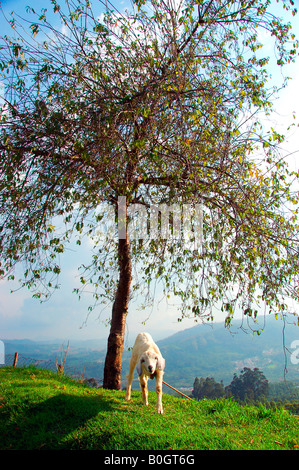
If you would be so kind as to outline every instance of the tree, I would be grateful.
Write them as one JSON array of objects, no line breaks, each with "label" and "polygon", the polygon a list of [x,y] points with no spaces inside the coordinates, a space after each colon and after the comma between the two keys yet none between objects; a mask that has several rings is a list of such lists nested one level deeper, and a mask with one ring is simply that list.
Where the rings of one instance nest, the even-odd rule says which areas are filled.
[{"label": "tree", "polygon": [[231,394],[236,398],[238,398],[243,401],[247,400],[256,401],[260,400],[262,397],[266,397],[268,395],[269,385],[268,381],[262,372],[257,368],[252,369],[245,367],[241,372],[239,377],[235,373],[232,381],[230,385],[225,388],[226,393]]},{"label": "tree", "polygon": [[[113,302],[103,387],[119,388],[125,325],[131,294],[139,292],[146,299],[153,281],[161,283],[166,295],[176,295],[181,301],[181,316],[211,316],[215,306],[223,310],[227,326],[236,308],[249,315],[256,315],[258,301],[278,312],[285,309],[289,297],[297,299],[298,275],[298,200],[292,184],[299,176],[289,170],[278,149],[284,137],[273,129],[264,131],[261,119],[271,111],[272,90],[268,84],[267,58],[262,56],[258,36],[259,30],[275,40],[273,45],[279,66],[294,60],[298,44],[291,32],[291,24],[285,24],[270,11],[270,1],[259,1],[189,0],[175,4],[169,0],[134,0],[131,12],[123,13],[110,9],[100,12],[87,0],[65,0],[64,7],[52,0],[54,15],[62,23],[57,26],[44,7],[39,13],[28,6],[25,20],[16,14],[10,21],[14,36],[3,36],[0,50],[1,82],[5,89],[1,117],[0,247],[2,260],[1,275],[12,279],[16,263],[24,263],[23,285],[33,289],[35,298],[47,297],[55,286],[60,272],[59,257],[73,235],[79,245],[84,236],[90,237],[94,244],[90,260],[82,266],[82,290],[88,285],[94,288],[95,305],[105,301]],[[98,226],[109,219],[118,236],[97,237]],[[186,234],[183,210],[186,206],[193,216]],[[201,231],[201,243],[191,250],[199,226]],[[285,10],[296,14],[293,4],[283,0]],[[164,223],[162,207],[169,210],[169,225]],[[159,236],[149,231],[153,219]],[[115,217],[107,217],[111,208]],[[140,219],[138,209],[146,216]]]},{"label": "tree", "polygon": [[222,381],[218,384],[213,377],[208,377],[205,379],[201,377],[199,380],[196,376],[193,386],[192,396],[198,400],[205,398],[214,399],[221,398],[224,394],[224,387]]}]

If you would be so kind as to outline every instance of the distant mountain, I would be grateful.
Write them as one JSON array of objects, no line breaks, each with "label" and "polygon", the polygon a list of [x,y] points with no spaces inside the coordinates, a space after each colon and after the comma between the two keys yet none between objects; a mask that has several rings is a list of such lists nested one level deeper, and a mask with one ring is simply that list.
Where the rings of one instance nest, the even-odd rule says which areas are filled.
[{"label": "distant mountain", "polygon": [[[187,387],[192,386],[195,377],[213,377],[218,381],[223,380],[225,385],[231,382],[234,373],[239,371],[245,366],[251,368],[257,367],[262,370],[269,381],[278,381],[283,378],[285,365],[285,351],[287,356],[287,380],[299,380],[299,366],[290,362],[290,354],[286,352],[284,346],[290,350],[292,341],[299,340],[299,328],[294,321],[294,317],[290,315],[284,325],[282,320],[277,320],[269,315],[265,320],[265,325],[261,322],[258,327],[265,329],[259,335],[251,330],[246,323],[246,328],[241,329],[241,321],[236,320],[230,330],[226,329],[223,324],[217,323],[212,325],[206,324],[197,325],[158,342],[161,351],[166,360],[166,367],[165,380],[180,387]],[[252,323],[250,327],[256,329],[257,325]]]},{"label": "distant mountain", "polygon": [[[288,372],[286,376],[288,380],[299,381],[299,365],[293,364],[290,359],[291,345],[293,340],[299,340],[299,327],[294,324],[294,317],[290,316],[284,324],[281,319],[276,320],[271,316],[267,316],[265,325],[261,322],[259,326],[265,330],[259,335],[253,333],[246,323],[241,329],[241,321],[235,320],[230,330],[226,329],[222,323],[208,324],[201,324],[184,330],[157,342],[166,361],[165,381],[176,388],[192,388],[195,377],[213,377],[218,381],[223,380],[225,386],[230,383],[235,372],[239,373],[244,366],[252,368],[257,367],[262,370],[268,380],[272,382],[282,380],[284,373],[286,352]],[[99,340],[71,341],[66,363],[69,373],[80,375],[84,372],[84,377],[102,379],[106,352],[106,339]],[[5,354],[11,356],[17,351],[22,357],[49,361],[55,368],[55,356],[60,360],[62,344],[65,349],[67,345],[60,340],[37,342],[29,340],[3,340],[5,347]],[[125,349],[123,356],[123,385],[125,385],[131,352]],[[135,389],[139,387],[137,379],[133,384]],[[252,323],[252,328],[256,329],[257,325]],[[285,352],[284,345],[289,351]],[[150,389],[154,386],[153,380]]]},{"label": "distant mountain", "polygon": [[[39,353],[48,357],[51,353],[57,354],[62,347],[67,348],[67,341],[59,339],[51,340],[35,341],[27,339],[8,340],[4,339],[5,349],[6,354],[11,354],[17,351],[22,354],[27,355],[25,354]],[[107,339],[93,339],[91,340],[71,340],[69,354],[75,354],[82,349],[87,351],[93,349],[102,350],[106,347]]]},{"label": "distant mountain", "polygon": [[[56,370],[56,357],[59,364],[64,356],[64,352],[67,348],[67,341],[57,340],[49,341],[34,341],[26,339],[22,340],[4,340],[6,364],[11,365],[13,361],[13,356],[16,351],[19,355],[18,365],[38,364],[34,361],[40,361],[40,366]],[[94,377],[101,379],[103,375],[103,368],[106,352],[106,346],[107,340],[101,339],[97,340],[74,340],[70,341],[68,353],[67,354],[65,370],[67,374],[74,376],[81,376],[84,372],[84,377]]]}]

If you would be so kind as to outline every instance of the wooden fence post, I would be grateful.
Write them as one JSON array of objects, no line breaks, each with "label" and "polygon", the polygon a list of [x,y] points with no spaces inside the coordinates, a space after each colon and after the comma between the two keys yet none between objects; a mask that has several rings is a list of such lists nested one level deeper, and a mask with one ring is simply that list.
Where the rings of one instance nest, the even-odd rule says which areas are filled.
[{"label": "wooden fence post", "polygon": [[16,367],[18,358],[18,352],[15,352],[14,359],[13,367]]}]

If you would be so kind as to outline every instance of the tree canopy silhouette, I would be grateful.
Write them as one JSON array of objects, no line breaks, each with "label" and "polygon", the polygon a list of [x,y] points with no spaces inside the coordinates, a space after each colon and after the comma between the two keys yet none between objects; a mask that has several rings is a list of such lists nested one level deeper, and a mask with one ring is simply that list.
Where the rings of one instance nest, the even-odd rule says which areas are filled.
[{"label": "tree canopy silhouette", "polygon": [[236,398],[238,398],[243,401],[248,400],[257,401],[264,397],[267,397],[269,388],[269,384],[267,380],[262,371],[257,368],[252,369],[245,367],[243,368],[239,376],[235,373],[231,383],[225,389],[226,394],[232,394]]}]

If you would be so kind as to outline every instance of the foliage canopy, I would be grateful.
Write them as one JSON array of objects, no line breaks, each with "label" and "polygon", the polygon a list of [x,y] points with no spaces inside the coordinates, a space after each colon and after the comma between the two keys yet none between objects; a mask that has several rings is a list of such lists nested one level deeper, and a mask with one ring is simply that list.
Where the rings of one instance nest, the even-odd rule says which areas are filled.
[{"label": "foliage canopy", "polygon": [[193,386],[192,395],[195,399],[199,400],[204,398],[215,399],[226,396],[232,396],[242,401],[249,401],[256,402],[267,397],[269,390],[269,383],[262,371],[257,368],[252,369],[245,367],[240,372],[239,376],[235,373],[231,382],[228,386],[224,387],[222,380],[219,384],[213,377],[200,378],[196,377]]},{"label": "foliage canopy", "polygon": [[232,381],[228,387],[226,387],[226,393],[231,393],[234,397],[238,398],[243,401],[246,400],[251,400],[255,401],[260,400],[262,397],[266,397],[268,393],[269,385],[268,381],[264,375],[262,371],[257,368],[252,369],[245,367],[241,372],[239,376],[235,373]]}]

